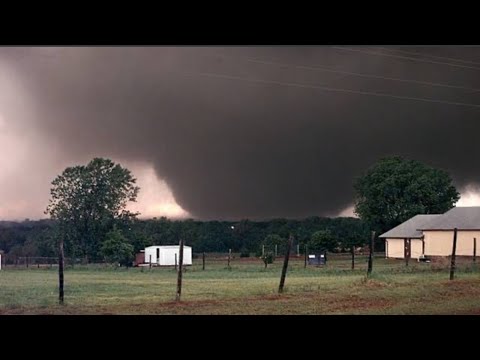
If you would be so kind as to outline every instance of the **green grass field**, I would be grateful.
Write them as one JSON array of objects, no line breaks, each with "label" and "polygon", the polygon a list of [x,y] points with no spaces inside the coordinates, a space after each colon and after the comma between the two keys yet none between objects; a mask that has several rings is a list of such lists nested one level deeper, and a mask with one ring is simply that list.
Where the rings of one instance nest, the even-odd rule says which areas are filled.
[{"label": "green grass field", "polygon": [[302,259],[291,259],[284,294],[277,294],[282,262],[280,258],[266,270],[259,259],[237,259],[233,261],[231,270],[226,268],[226,261],[207,261],[207,269],[202,271],[201,260],[194,260],[194,265],[187,268],[184,277],[181,303],[174,303],[176,287],[176,272],[173,268],[115,269],[98,266],[68,268],[65,273],[65,306],[57,305],[58,290],[57,286],[58,276],[56,268],[19,268],[7,267],[0,271],[0,314],[480,314],[480,271],[469,263],[461,265],[454,281],[449,281],[448,267],[419,263],[412,261],[408,267],[400,260],[375,259],[373,275],[366,281],[366,258],[359,259],[354,271],[350,270],[349,259],[333,259],[324,267],[308,267],[304,269]]}]

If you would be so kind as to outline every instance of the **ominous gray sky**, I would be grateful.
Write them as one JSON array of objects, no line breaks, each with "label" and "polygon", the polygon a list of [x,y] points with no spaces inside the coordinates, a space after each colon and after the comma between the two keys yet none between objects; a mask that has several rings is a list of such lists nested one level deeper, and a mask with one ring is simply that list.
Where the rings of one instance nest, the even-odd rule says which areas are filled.
[{"label": "ominous gray sky", "polygon": [[190,216],[202,219],[221,219],[291,217],[337,214],[352,206],[352,180],[381,156],[393,154],[405,155],[448,170],[470,203],[478,201],[480,112],[480,47],[451,46],[393,47],[284,47],[152,47],[0,48],[0,218],[41,217],[48,200],[50,181],[67,166],[87,161],[94,156],[108,156],[132,169],[138,178],[143,191],[136,208],[146,215]]}]

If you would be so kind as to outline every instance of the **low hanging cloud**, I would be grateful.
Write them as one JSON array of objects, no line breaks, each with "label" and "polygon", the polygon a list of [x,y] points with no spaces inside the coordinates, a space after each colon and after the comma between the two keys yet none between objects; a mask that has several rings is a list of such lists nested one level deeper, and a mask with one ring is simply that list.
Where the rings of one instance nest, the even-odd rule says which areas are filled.
[{"label": "low hanging cloud", "polygon": [[[66,166],[86,161],[95,156],[105,156],[131,164],[146,164],[142,171],[155,171],[155,184],[146,185],[148,189],[161,188],[170,195],[149,204],[152,215],[163,204],[174,214],[204,219],[220,219],[292,217],[349,213],[353,198],[352,180],[382,156],[400,154],[450,171],[459,189],[477,187],[480,171],[476,163],[480,152],[478,144],[480,105],[480,49],[475,47],[354,48],[326,47],[217,47],[11,48],[0,48],[0,126],[1,154],[0,195],[3,201],[16,202],[19,211],[37,208],[48,198],[49,181]],[[23,195],[14,194],[13,188],[19,188]],[[17,146],[9,144],[15,137]]]}]

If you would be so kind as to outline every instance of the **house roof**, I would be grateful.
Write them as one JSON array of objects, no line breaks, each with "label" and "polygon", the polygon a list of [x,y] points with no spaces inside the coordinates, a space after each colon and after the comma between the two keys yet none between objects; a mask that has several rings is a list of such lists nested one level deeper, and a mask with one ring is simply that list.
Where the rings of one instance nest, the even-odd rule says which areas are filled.
[{"label": "house roof", "polygon": [[456,228],[460,230],[480,230],[480,206],[474,207],[455,207],[432,221],[421,225],[417,228],[420,230],[452,230]]},{"label": "house roof", "polygon": [[442,214],[429,214],[427,215],[417,215],[413,217],[394,228],[390,230],[379,236],[381,238],[423,238],[422,230],[418,230],[431,222],[436,220],[443,216]]}]

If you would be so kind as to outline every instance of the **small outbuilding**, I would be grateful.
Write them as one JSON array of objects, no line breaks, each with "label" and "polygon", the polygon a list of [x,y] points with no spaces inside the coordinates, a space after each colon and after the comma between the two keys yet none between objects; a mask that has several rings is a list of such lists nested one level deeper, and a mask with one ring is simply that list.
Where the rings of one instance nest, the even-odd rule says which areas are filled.
[{"label": "small outbuilding", "polygon": [[[161,266],[173,266],[179,263],[179,257],[180,249],[179,245],[170,245],[166,246],[152,246],[145,248],[144,255],[144,262],[148,264],[152,263],[152,265]],[[183,246],[183,265],[192,265],[192,248],[189,246]]]},{"label": "small outbuilding", "polygon": [[385,252],[387,258],[419,258],[425,254],[425,249],[424,234],[420,229],[428,223],[443,215],[417,215],[413,217],[387,232],[378,237],[385,239]]},{"label": "small outbuilding", "polygon": [[145,263],[145,250],[141,250],[140,252],[135,255],[135,259],[134,264],[136,266],[140,266],[140,265]]},{"label": "small outbuilding", "polygon": [[415,258],[420,259],[426,257],[440,257],[451,256],[452,252],[454,233],[454,229],[457,228],[457,233],[456,256],[476,256],[476,244],[478,239],[480,242],[480,207],[455,207],[443,214],[433,215],[419,215],[415,216],[403,223],[379,236],[385,240],[386,258]]}]

